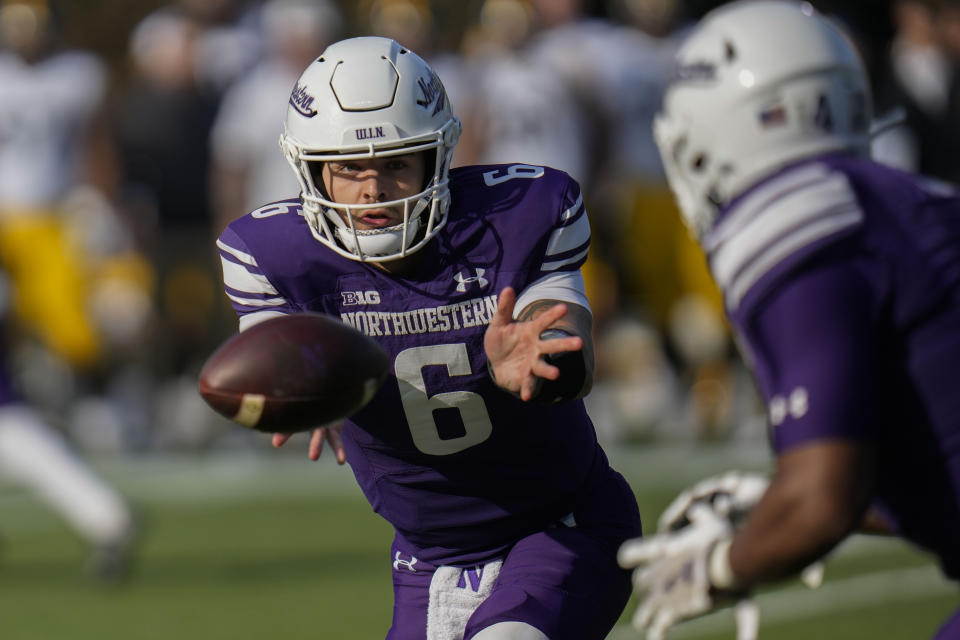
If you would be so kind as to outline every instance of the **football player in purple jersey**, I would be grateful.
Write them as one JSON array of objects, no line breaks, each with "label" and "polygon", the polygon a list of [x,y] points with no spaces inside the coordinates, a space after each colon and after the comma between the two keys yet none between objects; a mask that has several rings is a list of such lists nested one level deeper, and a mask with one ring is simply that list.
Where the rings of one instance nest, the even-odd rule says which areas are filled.
[{"label": "football player in purple jersey", "polygon": [[[681,495],[661,518],[661,534],[624,544],[619,555],[624,568],[639,567],[634,581],[643,598],[634,623],[659,639],[671,625],[742,597],[760,583],[787,577],[816,561],[858,528],[885,529],[936,555],[946,576],[960,579],[960,397],[955,386],[960,370],[960,196],[954,188],[882,166],[869,158],[871,112],[868,81],[854,47],[839,29],[806,3],[764,0],[728,4],[706,16],[682,47],[655,131],[668,177],[684,217],[701,244],[714,277],[724,293],[728,317],[768,409],[770,438],[777,457],[770,481],[732,473],[708,480]],[[937,639],[960,639],[960,611],[942,626]]]},{"label": "football player in purple jersey", "polygon": [[590,311],[580,270],[589,249],[590,228],[578,184],[561,171],[527,164],[449,167],[460,129],[438,77],[419,56],[390,39],[363,36],[332,44],[305,70],[292,91],[281,146],[300,184],[300,195],[264,206],[230,224],[218,240],[226,290],[239,316],[241,330],[275,315],[311,311],[334,315],[379,342],[392,358],[391,376],[370,403],[342,425],[315,430],[308,455],[316,460],[328,440],[340,462],[347,460],[373,509],[393,525],[396,533],[385,562],[392,566],[395,598],[390,640],[544,640],[605,638],[631,594],[629,572],[617,566],[619,544],[641,533],[638,510],[631,488],[607,462],[581,400],[591,387],[593,366]]}]

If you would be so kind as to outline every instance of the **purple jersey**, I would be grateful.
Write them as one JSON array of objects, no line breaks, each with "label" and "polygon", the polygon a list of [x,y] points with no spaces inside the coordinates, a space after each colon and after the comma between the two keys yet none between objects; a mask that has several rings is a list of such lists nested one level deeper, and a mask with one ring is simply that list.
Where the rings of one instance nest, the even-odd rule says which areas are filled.
[{"label": "purple jersey", "polygon": [[[520,402],[494,385],[488,374],[482,336],[497,306],[498,293],[509,284],[519,293],[543,277],[580,270],[589,248],[589,227],[578,185],[562,172],[524,165],[467,167],[451,171],[452,203],[445,228],[425,248],[420,272],[409,277],[393,277],[377,267],[341,257],[313,238],[296,199],[275,203],[233,222],[219,239],[226,289],[239,315],[270,309],[286,312],[314,311],[334,315],[377,340],[392,358],[391,375],[373,400],[347,423],[344,433],[349,462],[360,485],[375,511],[387,519],[421,559],[436,564],[472,563],[499,554],[519,538],[542,529],[568,513],[577,499],[612,474],[581,401],[550,405]],[[617,503],[612,509],[630,509]]]},{"label": "purple jersey", "polygon": [[767,404],[773,445],[778,454],[812,440],[837,438],[863,441],[875,446],[879,461],[875,502],[904,537],[938,554],[947,575],[960,578],[960,395],[956,387],[960,364],[960,196],[950,188],[864,160],[831,154],[788,168],[753,188],[730,205],[704,243],[715,278],[720,285],[744,356],[753,370]]}]

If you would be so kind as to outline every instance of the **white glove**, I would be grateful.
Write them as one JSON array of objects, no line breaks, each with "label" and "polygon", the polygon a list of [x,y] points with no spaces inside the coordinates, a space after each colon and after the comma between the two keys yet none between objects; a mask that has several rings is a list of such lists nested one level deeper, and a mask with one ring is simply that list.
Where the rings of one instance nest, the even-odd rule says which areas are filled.
[{"label": "white glove", "polygon": [[[658,532],[662,533],[679,530],[690,523],[690,509],[695,505],[707,505],[718,517],[728,520],[733,528],[737,527],[762,498],[769,485],[769,479],[763,475],[739,471],[730,471],[702,480],[679,494],[664,511],[658,521]],[[822,584],[824,575],[824,566],[822,562],[816,562],[807,567],[801,574],[800,579],[809,589],[816,589]]]},{"label": "white glove", "polygon": [[733,533],[729,520],[720,517],[704,504],[694,504],[687,511],[690,524],[674,532],[663,533],[647,538],[639,538],[627,541],[619,548],[618,561],[621,567],[628,569],[634,568],[634,589],[642,599],[632,621],[636,629],[647,632],[647,640],[662,640],[667,630],[679,622],[708,613],[718,606],[710,592],[709,566],[710,553],[719,542],[729,541]]},{"label": "white glove", "polygon": [[734,526],[757,504],[769,485],[769,479],[759,474],[736,471],[730,471],[703,480],[680,493],[663,512],[658,522],[658,532],[662,533],[677,530],[689,523],[689,511],[694,504],[705,504],[715,512],[718,516],[727,520]]}]

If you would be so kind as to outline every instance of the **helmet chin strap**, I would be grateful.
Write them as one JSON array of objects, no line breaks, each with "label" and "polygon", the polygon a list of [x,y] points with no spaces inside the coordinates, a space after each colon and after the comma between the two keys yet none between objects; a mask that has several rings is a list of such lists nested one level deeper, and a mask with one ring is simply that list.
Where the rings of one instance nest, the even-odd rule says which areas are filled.
[{"label": "helmet chin strap", "polygon": [[406,227],[406,246],[404,246],[404,223],[384,228],[363,230],[353,228],[345,222],[335,210],[325,209],[328,218],[333,220],[335,225],[334,233],[338,241],[349,251],[364,257],[378,257],[398,254],[413,244],[417,237],[421,227],[420,214],[426,209],[428,201],[426,198],[419,198],[412,213],[409,215]]}]

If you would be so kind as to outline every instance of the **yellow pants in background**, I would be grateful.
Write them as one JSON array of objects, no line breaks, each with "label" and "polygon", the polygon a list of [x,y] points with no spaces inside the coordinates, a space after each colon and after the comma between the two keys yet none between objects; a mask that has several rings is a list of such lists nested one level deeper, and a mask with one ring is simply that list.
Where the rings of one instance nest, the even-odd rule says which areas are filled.
[{"label": "yellow pants in background", "polygon": [[74,244],[57,216],[51,211],[49,215],[35,214],[16,215],[8,212],[0,217],[0,265],[10,279],[12,286],[14,319],[23,328],[33,334],[72,366],[81,369],[93,364],[101,354],[101,343],[87,312],[87,299],[90,283],[90,266],[84,255]]}]

